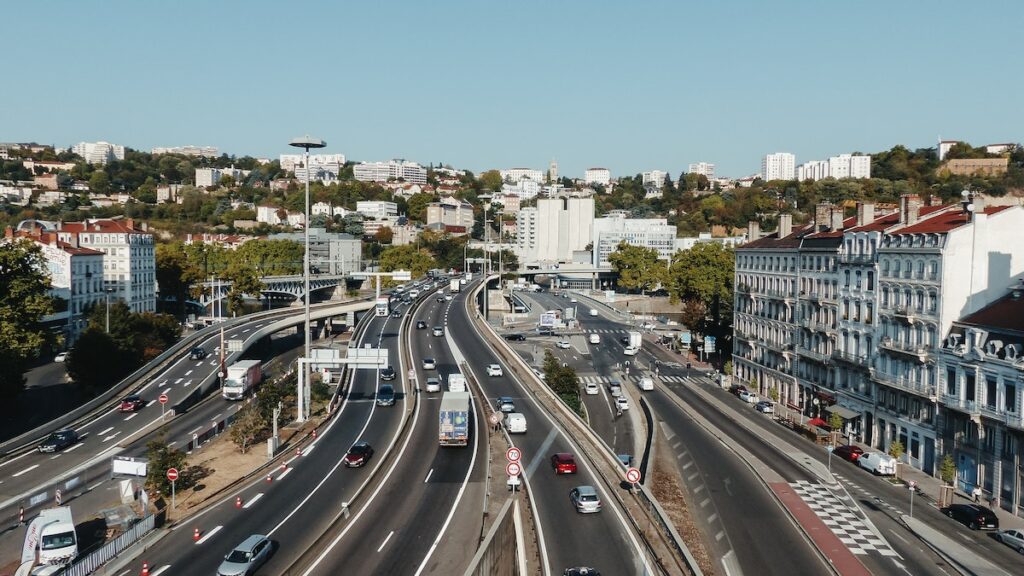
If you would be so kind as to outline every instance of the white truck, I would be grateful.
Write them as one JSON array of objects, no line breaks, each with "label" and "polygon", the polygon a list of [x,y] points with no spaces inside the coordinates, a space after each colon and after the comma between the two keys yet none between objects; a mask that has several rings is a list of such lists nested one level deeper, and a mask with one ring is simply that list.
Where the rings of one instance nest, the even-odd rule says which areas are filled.
[{"label": "white truck", "polygon": [[464,376],[459,372],[449,374],[447,378],[448,382],[448,392],[467,392],[467,382]]},{"label": "white truck", "polygon": [[48,509],[42,510],[29,528],[38,527],[39,565],[69,564],[78,554],[77,538],[71,510],[69,506]]},{"label": "white truck", "polygon": [[241,360],[228,367],[226,376],[222,384],[222,395],[225,400],[241,400],[262,380],[262,366],[260,360]]},{"label": "white truck", "polygon": [[628,334],[628,340],[627,345],[624,351],[624,354],[630,356],[635,356],[641,348],[642,342],[642,334],[637,331],[630,331]]},{"label": "white truck", "polygon": [[459,292],[461,288],[461,284],[459,278],[454,278],[450,280],[449,289],[450,292]]}]

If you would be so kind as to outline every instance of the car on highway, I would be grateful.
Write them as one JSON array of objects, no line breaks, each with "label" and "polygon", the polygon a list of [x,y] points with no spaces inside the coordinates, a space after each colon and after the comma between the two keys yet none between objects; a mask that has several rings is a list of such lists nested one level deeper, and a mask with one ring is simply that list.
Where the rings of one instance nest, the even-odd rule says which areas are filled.
[{"label": "car on highway", "polygon": [[499,364],[491,364],[487,366],[486,372],[488,376],[493,377],[499,377],[503,376],[503,370]]},{"label": "car on highway", "polygon": [[600,512],[602,508],[602,504],[596,490],[593,486],[585,485],[573,488],[570,492],[570,499],[578,513],[595,513]]},{"label": "car on highway", "polygon": [[591,308],[589,311],[589,315],[593,317],[597,317],[599,315],[597,309]]},{"label": "car on highway", "polygon": [[615,400],[616,407],[620,410],[629,410],[629,404],[627,399],[625,395],[618,395]]},{"label": "car on highway", "polygon": [[1001,542],[1012,548],[1018,552],[1024,555],[1024,531],[1017,529],[1010,529],[1006,530],[1001,530],[996,533],[996,538]]},{"label": "car on highway", "polygon": [[638,354],[641,348],[637,346],[628,346],[623,351],[624,355],[629,356],[634,356]]},{"label": "car on highway", "polygon": [[416,323],[416,328],[419,329],[423,329],[427,328],[427,326],[426,322],[422,320],[418,320]]},{"label": "car on highway", "polygon": [[596,569],[588,567],[572,567],[567,569],[563,572],[563,576],[600,576],[600,573]]},{"label": "car on highway", "polygon": [[394,380],[396,376],[395,370],[391,366],[387,366],[382,368],[380,372],[380,376],[381,380],[387,381]]},{"label": "car on highway", "polygon": [[255,534],[248,537],[235,547],[224,559],[217,570],[217,576],[250,576],[267,561],[272,550],[272,542],[267,536]]},{"label": "car on highway", "polygon": [[856,462],[861,467],[877,475],[893,476],[896,472],[896,460],[891,456],[877,452],[865,452],[858,457]]},{"label": "car on highway", "polygon": [[121,400],[119,407],[119,412],[134,412],[146,406],[146,403],[139,395],[129,395]]},{"label": "car on highway", "polygon": [[437,303],[441,303],[445,302],[445,300],[444,296],[438,295],[435,299]]},{"label": "car on highway", "polygon": [[751,404],[755,404],[760,401],[758,397],[755,393],[748,391],[742,391],[738,396],[741,400],[747,403]]},{"label": "car on highway", "polygon": [[601,338],[600,334],[595,333],[591,333],[589,336],[589,342],[592,344],[600,344],[601,342]]},{"label": "car on highway", "polygon": [[444,300],[447,301],[451,301],[453,298],[451,294],[447,294],[444,296]]},{"label": "car on highway", "polygon": [[977,504],[954,504],[947,507],[940,509],[940,512],[967,526],[973,530],[998,530],[999,526],[998,518],[992,510]]},{"label": "car on highway", "polygon": [[527,337],[522,334],[516,333],[508,334],[504,335],[504,338],[509,341],[525,341]]},{"label": "car on highway", "polygon": [[527,433],[526,417],[522,414],[513,412],[507,414],[505,419],[507,431],[511,434],[514,433]]},{"label": "car on highway", "polygon": [[650,377],[642,377],[638,384],[640,389],[644,391],[650,391],[654,390],[654,380]]},{"label": "car on highway", "polygon": [[569,349],[571,345],[569,341],[565,340],[561,340],[557,342],[556,343],[556,348],[561,349]]},{"label": "car on highway", "polygon": [[774,405],[771,401],[765,400],[761,400],[755,404],[755,409],[759,412],[766,414],[774,414]]},{"label": "car on highway", "polygon": [[556,475],[557,474],[577,474],[577,467],[574,455],[571,453],[556,453],[551,456],[551,464]]},{"label": "car on highway", "polygon": [[56,452],[67,448],[76,443],[79,439],[79,435],[75,430],[69,429],[64,429],[51,434],[38,445],[38,451],[42,453],[47,453]]},{"label": "car on highway", "polygon": [[848,445],[841,445],[835,448],[833,452],[834,455],[839,457],[852,463],[855,463],[864,452],[863,449],[855,445],[850,444]]},{"label": "car on highway", "polygon": [[609,387],[609,394],[614,397],[617,397],[621,395],[621,384],[618,380],[614,380],[609,383],[608,389]]},{"label": "car on highway", "polygon": [[346,467],[360,467],[366,464],[375,452],[369,443],[361,441],[353,445],[344,457],[344,463]]},{"label": "car on highway", "polygon": [[514,402],[512,398],[503,396],[496,399],[496,406],[500,412],[505,413],[510,413],[515,412],[515,407]]},{"label": "car on highway", "polygon": [[384,384],[379,387],[376,400],[376,404],[379,406],[392,406],[395,402],[395,391],[392,385],[388,384]]},{"label": "car on highway", "polygon": [[444,331],[443,327],[439,326],[434,326],[432,329],[432,335],[436,337],[439,337],[444,336]]},{"label": "car on highway", "polygon": [[414,289],[409,292],[409,297],[413,299],[418,298],[420,294],[420,292],[418,289]]},{"label": "car on highway", "polygon": [[570,303],[576,303],[578,302],[576,298],[575,297],[570,299]]},{"label": "car on highway", "polygon": [[588,395],[595,395],[599,394],[599,387],[597,383],[593,382],[587,382],[584,386],[585,393]]},{"label": "car on highway", "polygon": [[422,360],[422,368],[425,370],[432,370],[436,369],[436,362],[434,358],[430,357],[424,357]]},{"label": "car on highway", "polygon": [[193,347],[190,351],[189,355],[189,359],[197,361],[202,360],[206,358],[208,354],[204,348],[200,347]]},{"label": "car on highway", "polygon": [[64,351],[57,354],[54,358],[54,362],[58,362],[58,363],[67,361],[66,360],[68,355],[68,352]]},{"label": "car on highway", "polygon": [[400,318],[402,317],[402,313],[401,311],[396,309],[391,313],[391,317],[394,318]]},{"label": "car on highway", "polygon": [[437,392],[441,392],[441,382],[440,378],[433,376],[426,378],[426,390],[428,393]]}]

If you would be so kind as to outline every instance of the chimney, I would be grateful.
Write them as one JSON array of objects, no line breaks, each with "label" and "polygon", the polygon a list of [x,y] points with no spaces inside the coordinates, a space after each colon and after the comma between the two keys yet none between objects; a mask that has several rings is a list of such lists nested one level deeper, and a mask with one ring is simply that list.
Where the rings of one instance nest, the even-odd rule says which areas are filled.
[{"label": "chimney", "polygon": [[824,202],[816,205],[815,209],[814,228],[816,232],[826,229],[829,225],[829,221],[831,205],[829,202]]},{"label": "chimney", "polygon": [[134,220],[133,218],[129,218],[125,220],[125,224],[128,229],[133,229],[135,228],[134,224]]},{"label": "chimney", "polygon": [[905,194],[900,197],[900,224],[908,225],[916,223],[918,221],[920,209],[922,204],[921,198],[914,194]]},{"label": "chimney", "polygon": [[874,203],[868,202],[857,202],[857,220],[856,222],[857,226],[864,226],[870,224],[874,221],[874,210],[875,206]]},{"label": "chimney", "polygon": [[832,206],[830,213],[830,231],[834,232],[837,231],[842,230],[844,218],[844,209],[840,206]]},{"label": "chimney", "polygon": [[748,243],[759,239],[760,237],[759,222],[751,219],[748,223],[747,237]]},{"label": "chimney", "polygon": [[792,214],[779,214],[779,223],[778,234],[779,238],[783,238],[790,235],[792,232]]}]

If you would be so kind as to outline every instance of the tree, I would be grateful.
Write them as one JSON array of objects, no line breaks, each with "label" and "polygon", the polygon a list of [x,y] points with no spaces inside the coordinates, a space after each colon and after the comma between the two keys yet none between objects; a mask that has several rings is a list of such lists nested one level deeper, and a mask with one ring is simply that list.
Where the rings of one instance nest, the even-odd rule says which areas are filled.
[{"label": "tree", "polygon": [[902,442],[897,439],[890,443],[888,454],[896,460],[896,471],[895,476],[898,480],[899,476],[898,471],[901,458],[905,452],[905,448]]},{"label": "tree", "polygon": [[106,172],[102,170],[95,170],[89,178],[89,189],[91,193],[104,195],[110,192],[110,179]]},{"label": "tree", "polygon": [[953,457],[949,454],[945,454],[940,463],[939,472],[941,480],[947,485],[952,485],[956,475],[956,466]]},{"label": "tree", "polygon": [[[152,490],[164,496],[169,496],[171,492],[171,484],[166,475],[168,469],[174,468],[182,472],[187,464],[186,454],[172,447],[166,443],[165,439],[162,434],[160,437],[148,442],[146,446],[147,467],[146,486]],[[185,476],[183,474],[177,483],[176,488],[186,488]]]},{"label": "tree", "polygon": [[378,230],[375,236],[375,240],[379,243],[384,244],[391,244],[393,240],[393,231],[390,227],[384,226]]},{"label": "tree", "polygon": [[502,188],[503,182],[500,172],[497,170],[489,170],[482,173],[479,177],[479,183],[481,187],[494,191],[498,191]]},{"label": "tree", "polygon": [[689,249],[676,252],[668,276],[668,287],[673,301],[696,299],[703,303],[712,317],[714,327],[720,332],[728,330],[731,325],[733,290],[734,250],[718,243],[700,242]]},{"label": "tree", "polygon": [[25,380],[23,375],[28,366],[28,360],[50,340],[50,333],[42,324],[42,318],[53,311],[54,302],[48,294],[49,280],[44,272],[48,268],[40,247],[24,239],[14,242],[0,243],[0,402],[7,407],[15,406],[9,400],[18,395],[24,388]]},{"label": "tree", "polygon": [[264,285],[255,267],[247,263],[234,262],[224,274],[224,278],[232,283],[226,297],[229,311],[235,316],[242,311],[243,296],[247,295],[253,298],[260,298]]},{"label": "tree", "polygon": [[89,326],[78,338],[66,361],[67,372],[73,381],[91,395],[96,395],[119,381],[134,369],[135,364],[117,344],[113,338],[101,329]]},{"label": "tree", "polygon": [[694,299],[688,299],[683,302],[680,321],[689,329],[695,331],[699,334],[703,334],[704,332],[707,315],[707,307],[702,301]]},{"label": "tree", "polygon": [[730,361],[726,361],[723,367],[723,372],[725,375],[732,376],[733,374],[733,369],[734,369],[731,359]]},{"label": "tree", "polygon": [[393,246],[386,249],[381,253],[379,261],[381,270],[387,272],[398,270],[409,270],[414,278],[425,275],[428,270],[436,267],[436,261],[429,251],[412,245],[404,245],[402,246]]},{"label": "tree", "polygon": [[839,435],[841,432],[844,421],[842,417],[836,412],[834,411],[830,413],[829,422],[829,426],[833,436],[832,441],[833,445],[837,444]]},{"label": "tree", "polygon": [[186,301],[190,295],[192,286],[202,281],[204,276],[203,272],[195,262],[190,261],[184,250],[183,244],[179,242],[157,244],[155,252],[156,260],[156,277],[160,290],[161,298],[173,297],[175,301],[175,309],[178,317],[184,317]]},{"label": "tree", "polygon": [[232,441],[239,447],[240,451],[244,454],[251,445],[259,439],[266,429],[266,421],[263,416],[255,405],[251,404],[237,415],[229,433]]},{"label": "tree", "polygon": [[622,241],[608,259],[618,276],[618,285],[628,290],[638,290],[642,293],[655,288],[665,280],[667,268],[665,262],[658,259],[658,253],[656,249],[632,245]]},{"label": "tree", "polygon": [[408,210],[407,214],[409,218],[421,222],[426,222],[427,205],[437,200],[436,196],[425,193],[418,193],[411,196],[407,201]]}]

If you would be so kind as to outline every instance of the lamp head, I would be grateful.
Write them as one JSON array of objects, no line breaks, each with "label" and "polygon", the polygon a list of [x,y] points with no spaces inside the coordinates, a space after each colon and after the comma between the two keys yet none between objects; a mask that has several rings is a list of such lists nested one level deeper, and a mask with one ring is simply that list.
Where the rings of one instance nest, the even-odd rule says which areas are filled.
[{"label": "lamp head", "polygon": [[296,138],[295,138],[290,141],[289,145],[293,147],[302,148],[308,151],[309,149],[314,148],[318,149],[326,147],[326,142],[317,138],[313,138],[308,135]]}]

